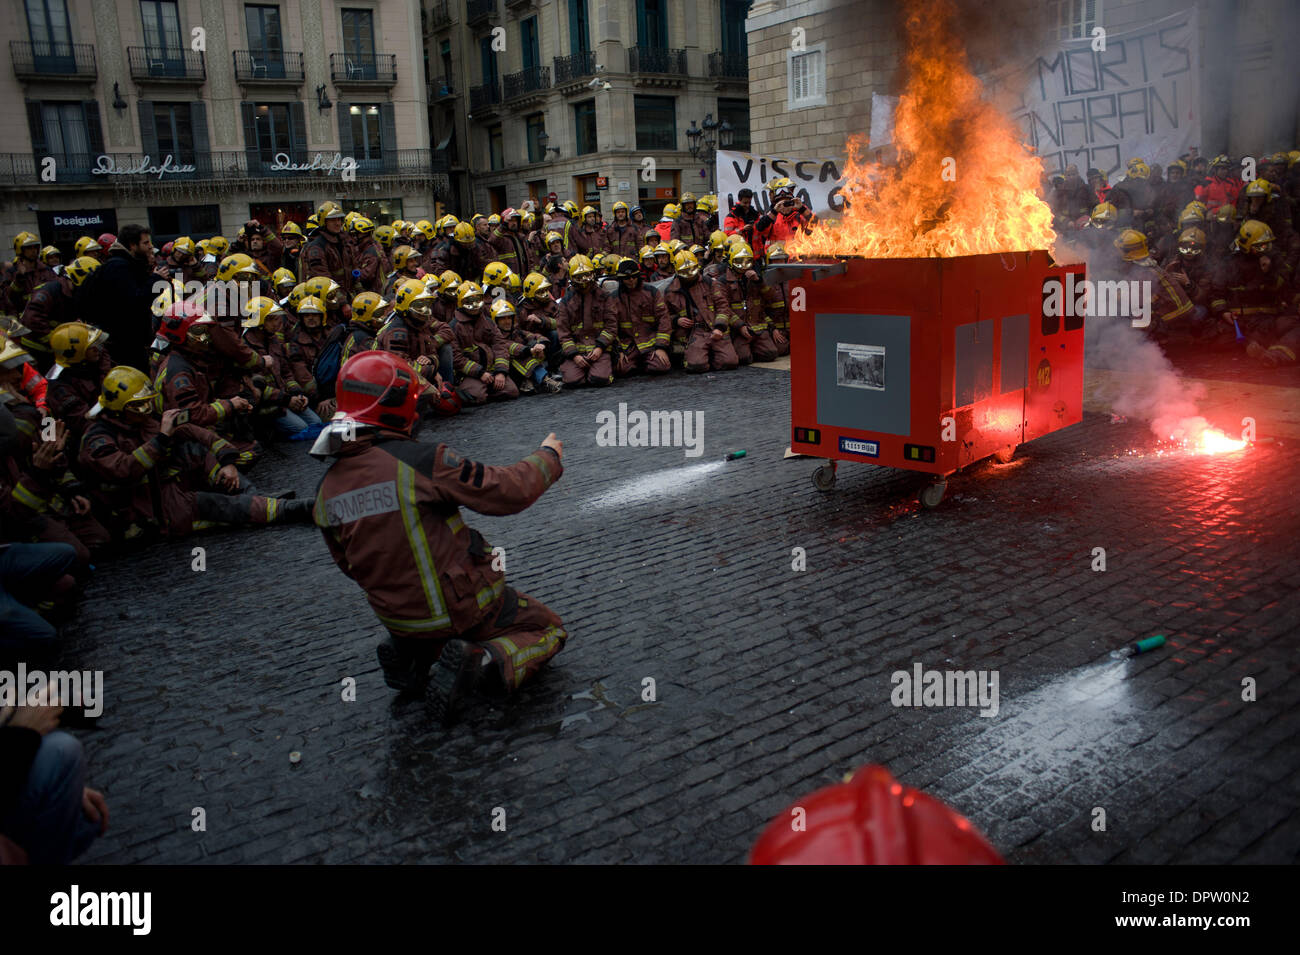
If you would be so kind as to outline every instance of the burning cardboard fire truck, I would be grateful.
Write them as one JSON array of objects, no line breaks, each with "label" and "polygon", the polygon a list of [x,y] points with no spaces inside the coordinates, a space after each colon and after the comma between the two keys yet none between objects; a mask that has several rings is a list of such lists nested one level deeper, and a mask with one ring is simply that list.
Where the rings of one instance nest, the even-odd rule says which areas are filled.
[{"label": "burning cardboard fire truck", "polygon": [[921,471],[935,478],[918,496],[926,508],[940,504],[950,474],[990,456],[1009,461],[1017,446],[1082,420],[1084,349],[1083,317],[1057,307],[1067,272],[1082,280],[1084,266],[1054,266],[1045,250],[944,257],[874,259],[851,257],[807,260],[769,268],[769,281],[788,281],[791,335],[792,451],[828,459],[812,475],[819,490],[832,489],[840,460]]}]

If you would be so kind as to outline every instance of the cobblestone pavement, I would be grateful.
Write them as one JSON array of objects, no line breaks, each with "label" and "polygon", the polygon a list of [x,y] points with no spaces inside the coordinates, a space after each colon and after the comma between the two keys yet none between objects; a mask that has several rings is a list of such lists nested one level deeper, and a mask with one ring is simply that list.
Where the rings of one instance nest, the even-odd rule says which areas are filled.
[{"label": "cobblestone pavement", "polygon": [[[553,429],[565,440],[565,476],[532,508],[517,518],[466,517],[506,552],[511,583],[558,610],[571,631],[568,647],[514,703],[475,702],[451,732],[429,726],[419,702],[399,704],[381,679],[373,649],[381,634],[358,588],[335,569],[316,530],[305,527],[214,533],[100,569],[70,640],[72,662],[105,669],[106,713],[98,730],[85,733],[93,783],[107,792],[113,824],[87,862],[741,862],[764,824],[804,794],[872,761],[966,813],[1011,862],[1296,862],[1300,851],[1300,682],[1296,678],[1298,509],[1291,479],[1300,467],[1300,446],[1275,440],[1223,458],[1156,453],[1144,428],[1090,413],[1081,425],[1029,444],[1010,465],[982,464],[954,478],[940,508],[923,512],[914,501],[923,477],[847,463],[830,494],[812,487],[813,459],[782,460],[790,423],[788,374],[755,367],[714,377],[623,382],[608,390],[536,397],[467,414],[439,426],[436,437],[487,463],[513,463]],[[596,447],[596,415],[623,402],[631,409],[704,411],[704,451]],[[892,672],[924,668],[997,670],[1001,706],[993,718],[968,708],[894,708]],[[254,476],[260,486],[312,491],[324,467],[290,444],[272,451]],[[1110,650],[1156,632],[1169,635],[1167,648],[1130,660],[1110,660]],[[191,547],[205,547],[207,571],[191,571]],[[343,702],[340,682],[355,676],[357,701]],[[191,831],[193,808],[206,810],[207,832]],[[807,571],[792,571],[792,548],[806,549]],[[1242,702],[1244,678],[1255,680],[1257,701]],[[1092,570],[1095,547],[1106,548],[1106,571]],[[1106,831],[1093,831],[1094,807],[1105,809]],[[654,678],[656,700],[643,700],[644,679]],[[749,456],[722,464],[723,454],[742,447]],[[491,826],[496,808],[504,809],[505,832]]]}]

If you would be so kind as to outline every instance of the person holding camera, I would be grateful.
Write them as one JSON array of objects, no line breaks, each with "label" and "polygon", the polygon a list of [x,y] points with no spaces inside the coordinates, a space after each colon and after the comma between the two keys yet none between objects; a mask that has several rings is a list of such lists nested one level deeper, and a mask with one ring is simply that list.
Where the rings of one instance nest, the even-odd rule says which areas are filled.
[{"label": "person holding camera", "polygon": [[754,242],[752,246],[754,255],[760,256],[769,243],[778,242],[785,243],[799,233],[808,231],[814,219],[811,209],[796,195],[794,183],[786,176],[768,182],[767,187],[772,194],[773,201],[767,212],[761,215],[754,224]]}]

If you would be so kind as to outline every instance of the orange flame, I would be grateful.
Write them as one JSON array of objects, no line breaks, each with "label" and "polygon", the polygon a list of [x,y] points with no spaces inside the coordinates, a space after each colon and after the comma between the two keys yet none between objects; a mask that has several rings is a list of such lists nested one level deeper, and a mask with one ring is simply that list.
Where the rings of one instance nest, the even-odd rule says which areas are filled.
[{"label": "orange flame", "polygon": [[901,163],[898,168],[884,168],[866,159],[867,137],[851,137],[844,172],[847,184],[841,191],[850,204],[839,221],[821,224],[786,243],[791,254],[800,256],[855,255],[878,258],[951,256],[1051,248],[1055,238],[1050,207],[1038,196],[1043,163],[1023,146],[1017,126],[982,97],[982,84],[970,70],[964,47],[956,36],[954,0],[912,0],[906,22],[905,87],[894,115],[895,140]]},{"label": "orange flame", "polygon": [[1231,453],[1242,450],[1247,446],[1248,442],[1244,440],[1231,438],[1220,430],[1207,428],[1198,437],[1194,446],[1196,451],[1208,454],[1216,454]]}]

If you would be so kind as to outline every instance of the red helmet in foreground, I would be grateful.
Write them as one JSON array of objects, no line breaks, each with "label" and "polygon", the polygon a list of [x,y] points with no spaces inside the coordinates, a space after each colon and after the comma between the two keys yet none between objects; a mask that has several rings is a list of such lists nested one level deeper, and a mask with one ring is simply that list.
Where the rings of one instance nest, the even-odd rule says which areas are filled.
[{"label": "red helmet in foreground", "polygon": [[364,351],[348,359],[339,371],[336,387],[337,415],[357,423],[409,434],[418,416],[417,407],[425,382],[406,360],[392,353],[383,351]]},{"label": "red helmet in foreground", "polygon": [[820,789],[793,804],[767,826],[751,851],[750,864],[861,865],[999,865],[1005,862],[969,821],[935,798],[898,783],[884,766],[872,765],[857,771],[848,782]]}]

